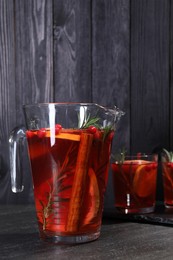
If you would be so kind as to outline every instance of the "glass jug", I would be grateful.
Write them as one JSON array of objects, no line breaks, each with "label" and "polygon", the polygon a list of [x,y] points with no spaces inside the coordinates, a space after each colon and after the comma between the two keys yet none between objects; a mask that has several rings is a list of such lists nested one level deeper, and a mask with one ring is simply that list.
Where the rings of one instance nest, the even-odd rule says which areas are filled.
[{"label": "glass jug", "polygon": [[26,123],[26,127],[15,128],[11,133],[9,140],[12,192],[20,192],[23,190],[21,165],[20,154],[21,148],[27,139],[28,152],[30,160],[34,194],[35,205],[40,236],[44,241],[51,241],[55,243],[70,244],[83,243],[97,239],[100,235],[100,231],[102,216],[104,195],[107,182],[111,145],[116,125],[123,114],[123,112],[116,108],[110,109],[91,103],[43,103],[43,104],[24,105],[24,111]]}]

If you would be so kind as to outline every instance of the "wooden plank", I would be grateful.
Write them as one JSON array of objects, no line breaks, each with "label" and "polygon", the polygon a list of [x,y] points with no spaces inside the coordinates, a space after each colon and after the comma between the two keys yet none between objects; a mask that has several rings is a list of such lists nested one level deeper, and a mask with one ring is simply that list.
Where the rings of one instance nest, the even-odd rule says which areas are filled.
[{"label": "wooden plank", "polygon": [[0,117],[3,123],[0,124],[0,139],[3,143],[7,138],[7,133],[9,130],[11,125],[11,121],[9,122],[10,117],[13,123],[16,119],[12,117],[12,111],[15,107],[15,100],[11,100],[10,97],[15,95],[15,84],[14,61],[14,56],[15,58],[14,49],[14,29],[13,18],[14,20],[13,11],[13,0],[8,0],[6,1],[0,1],[0,68],[1,66],[0,73],[0,89],[1,87],[0,94],[1,92],[0,99],[1,99],[0,104]]},{"label": "wooden plank", "polygon": [[[26,188],[23,195],[16,196],[11,193],[8,160],[8,133],[16,125],[24,123],[22,104],[34,102],[62,101],[95,102],[107,106],[116,105],[127,113],[118,126],[113,146],[113,152],[124,146],[133,153],[138,151],[149,152],[159,146],[173,149],[173,124],[171,119],[173,114],[172,69],[172,9],[173,3],[168,0],[145,0],[141,1],[135,0],[71,0],[62,0],[56,1],[40,0],[33,1],[29,0],[8,0],[0,2],[0,86],[1,90],[0,103],[0,116],[1,120],[0,131],[0,202],[28,202],[24,199],[31,200],[31,183],[25,178]],[[171,55],[171,71],[169,75],[169,55]],[[172,81],[169,87],[169,76]],[[53,86],[53,75],[55,88]],[[53,39],[52,31],[54,35],[54,43]]]},{"label": "wooden plank", "polygon": [[[3,142],[7,150],[8,144],[7,136],[10,130],[18,125],[25,124],[22,109],[23,104],[53,101],[53,69],[52,71],[53,61],[52,57],[53,53],[52,48],[52,1],[42,0],[31,1],[25,0],[14,1],[14,6],[12,0],[7,2],[1,1],[2,8],[0,8],[1,12],[1,20],[3,24],[3,28],[1,29],[3,42],[1,53],[3,63],[2,67],[6,70],[2,78],[5,79],[2,85],[2,111],[3,117],[7,117],[3,126],[6,137]],[[6,169],[4,180],[1,180],[1,185],[7,187],[1,191],[1,197],[2,201],[19,203],[23,202],[32,201],[32,186],[28,160],[27,159],[22,161],[25,169],[24,178],[24,182],[25,188],[23,193],[19,194],[12,194],[11,189],[10,176]],[[6,150],[5,157],[7,159],[7,152]],[[5,160],[4,164],[8,164],[6,159]]]},{"label": "wooden plank", "polygon": [[84,0],[86,1],[78,0],[73,1],[65,0],[55,1],[54,2],[54,73],[55,95],[55,101],[60,102],[70,101],[83,102],[91,102],[91,34],[91,29],[90,10],[91,0]]},{"label": "wooden plank", "polygon": [[171,0],[170,2],[170,33],[170,146],[167,148],[170,149],[172,152],[173,150],[173,29],[172,31],[173,25],[173,3]]},{"label": "wooden plank", "polygon": [[170,8],[168,0],[151,0],[149,1],[145,0],[141,1],[133,0],[131,2],[131,140],[132,152],[151,152],[159,147],[169,147],[169,8]]},{"label": "wooden plank", "polygon": [[15,73],[14,69],[15,67],[14,38],[14,14],[13,12],[14,8],[12,0],[8,0],[6,1],[0,1],[0,69],[0,115],[0,121],[1,119],[0,128],[0,202],[6,203],[7,199],[11,195],[11,190],[9,184],[10,184],[8,152],[8,134],[15,122],[17,116],[12,112],[16,109],[15,94]]},{"label": "wooden plank", "polygon": [[93,45],[92,52],[92,84],[93,102],[99,103],[106,106],[117,106],[122,110],[126,112],[126,116],[121,121],[116,133],[114,146],[116,151],[123,147],[129,150],[130,139],[129,132],[130,127],[129,114],[130,103],[129,66],[129,24],[130,20],[129,13],[129,0],[120,1],[120,0],[109,1],[105,0],[94,0],[92,9],[93,37],[92,41]]},{"label": "wooden plank", "polygon": [[[52,29],[53,25],[52,16],[52,1],[42,0],[38,0],[34,1],[30,0],[20,0],[15,2],[15,23],[16,65],[16,111],[13,112],[17,114],[17,120],[16,124],[19,125],[24,123],[22,105],[31,103],[48,102],[53,101],[53,42]],[[23,163],[26,170],[24,173],[24,180],[25,190],[20,194],[18,194],[18,201],[32,201],[32,182],[29,169],[29,163],[27,159]]]},{"label": "wooden plank", "polygon": [[[118,152],[123,148],[130,149],[130,97],[129,52],[129,44],[130,38],[129,25],[130,21],[129,12],[130,4],[129,0],[94,0],[92,3],[92,73],[92,88],[93,102],[112,107],[115,105],[127,113],[121,120],[117,128],[112,148],[112,153],[114,154]],[[105,212],[109,207],[113,207],[114,201],[112,182],[112,173],[110,168],[108,183],[108,186],[105,201]]]},{"label": "wooden plank", "polygon": [[52,28],[53,24],[52,17],[52,1],[42,0],[38,0],[34,1],[30,0],[20,0],[15,2],[15,14],[16,22],[15,20],[16,42],[16,78],[17,92],[16,96],[18,107],[18,109],[21,113],[21,105],[24,104],[53,101],[53,51]]}]

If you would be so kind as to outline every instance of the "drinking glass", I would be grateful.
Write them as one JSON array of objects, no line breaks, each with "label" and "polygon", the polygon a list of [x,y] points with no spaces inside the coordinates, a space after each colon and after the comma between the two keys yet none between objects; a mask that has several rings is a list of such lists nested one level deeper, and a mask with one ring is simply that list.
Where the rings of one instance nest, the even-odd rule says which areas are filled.
[{"label": "drinking glass", "polygon": [[163,181],[164,199],[164,203],[167,208],[172,208],[173,206],[173,152],[168,152],[168,151],[164,149],[164,151],[161,156],[162,160],[162,171]]},{"label": "drinking glass", "polygon": [[112,167],[113,181],[115,200],[115,206],[119,212],[127,214],[138,213],[146,213],[153,212],[155,207],[156,188],[157,166],[157,155],[143,155],[139,154],[139,155],[121,157],[116,161],[111,164]]}]

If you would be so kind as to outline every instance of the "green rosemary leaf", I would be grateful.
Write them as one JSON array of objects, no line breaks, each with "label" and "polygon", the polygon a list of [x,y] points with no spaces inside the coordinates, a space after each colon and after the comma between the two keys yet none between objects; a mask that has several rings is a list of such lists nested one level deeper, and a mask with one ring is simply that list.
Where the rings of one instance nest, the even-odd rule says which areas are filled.
[{"label": "green rosemary leaf", "polygon": [[93,118],[90,117],[90,113],[84,121],[81,127],[81,129],[84,129],[89,127],[90,126],[94,126],[98,128],[100,128],[100,124],[99,126],[98,121],[101,119],[97,117]]},{"label": "green rosemary leaf", "polygon": [[126,152],[127,151],[123,148],[121,152],[117,154],[114,155],[114,161],[117,162],[119,163],[117,164],[122,164],[125,160]]},{"label": "green rosemary leaf", "polygon": [[107,136],[111,131],[112,130],[112,126],[106,126],[104,129],[103,138],[103,142]]}]

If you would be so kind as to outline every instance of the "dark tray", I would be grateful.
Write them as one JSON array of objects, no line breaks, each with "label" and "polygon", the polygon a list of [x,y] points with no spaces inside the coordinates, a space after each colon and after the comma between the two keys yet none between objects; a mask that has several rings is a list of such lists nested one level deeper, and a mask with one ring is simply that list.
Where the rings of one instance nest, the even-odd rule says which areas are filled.
[{"label": "dark tray", "polygon": [[157,203],[155,209],[156,210],[152,213],[140,214],[123,214],[119,212],[114,208],[106,209],[103,214],[103,217],[113,219],[117,219],[125,221],[130,221],[147,223],[164,225],[168,225],[173,226],[173,208],[165,208],[165,206],[161,203]]},{"label": "dark tray", "polygon": [[129,221],[147,223],[162,225],[164,225],[173,226],[173,207],[171,208],[166,208],[164,205],[164,194],[163,183],[162,172],[161,163],[159,163],[158,166],[157,184],[156,189],[156,203],[155,210],[153,213],[139,214],[123,214],[117,211],[115,207],[108,208],[102,213],[105,218],[121,220],[125,221]]}]

